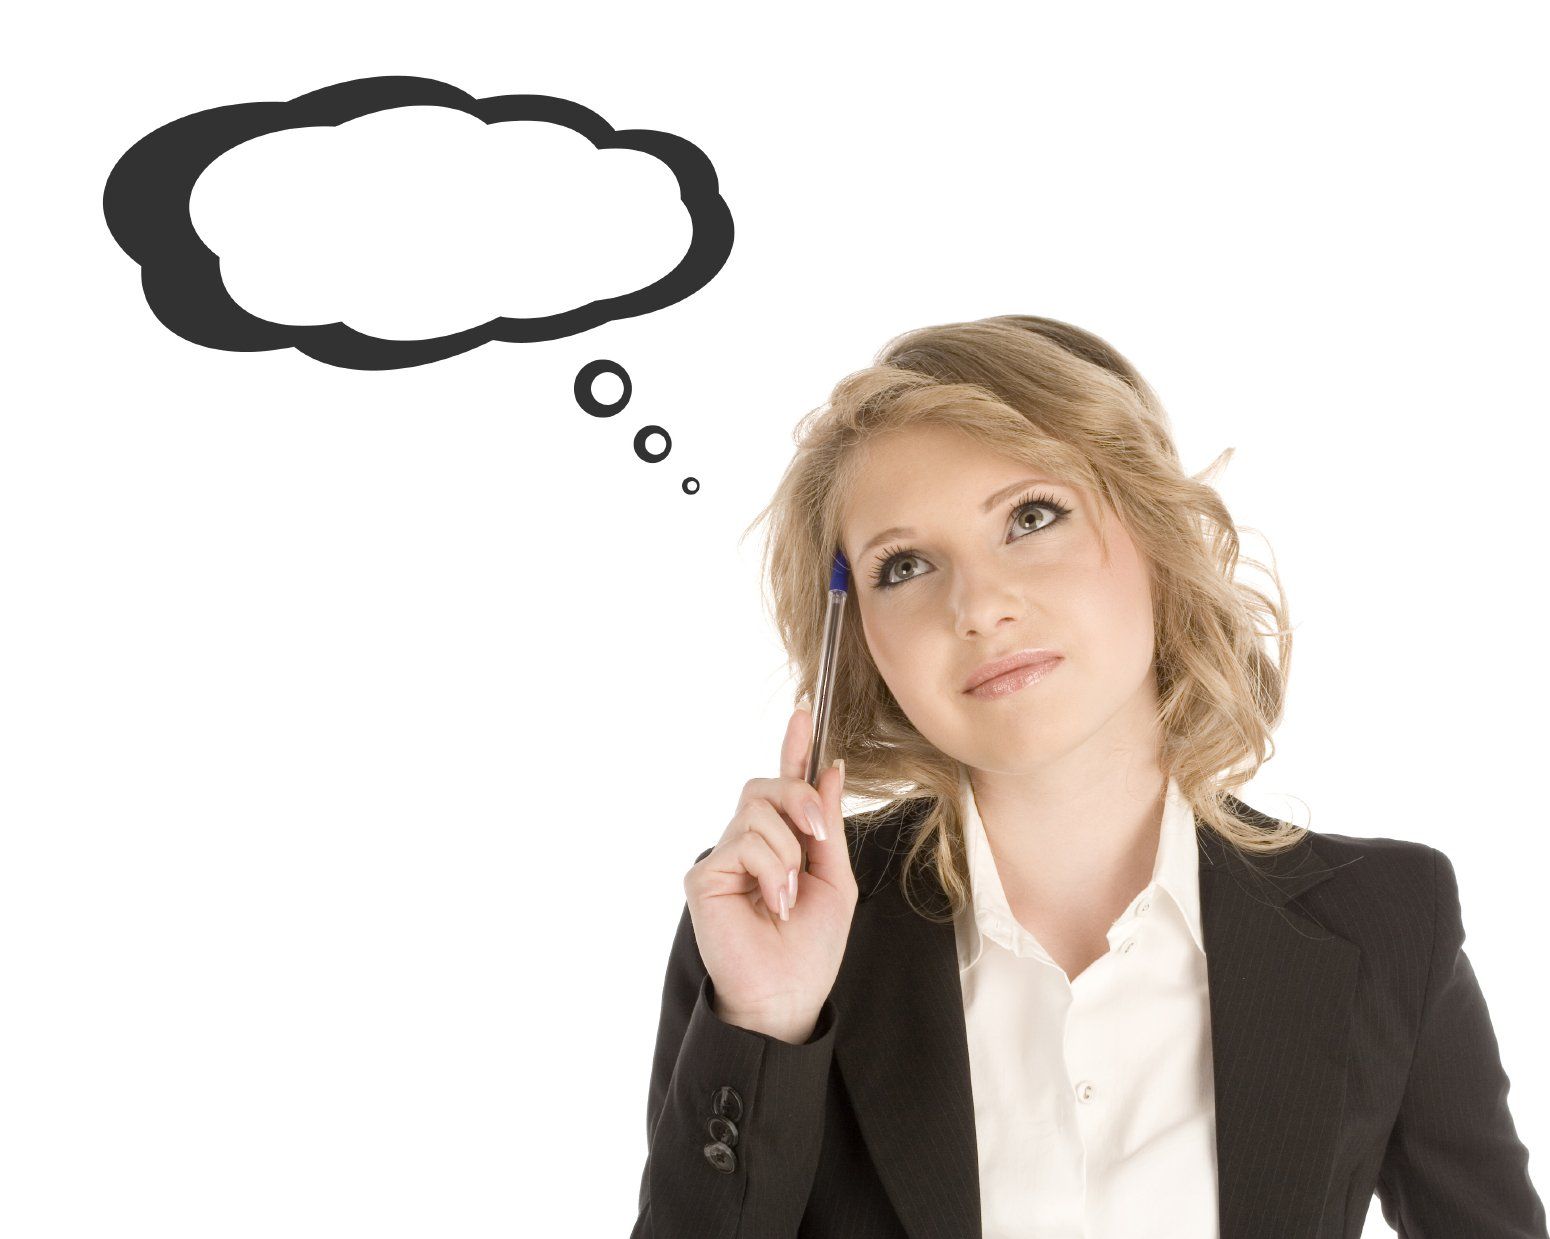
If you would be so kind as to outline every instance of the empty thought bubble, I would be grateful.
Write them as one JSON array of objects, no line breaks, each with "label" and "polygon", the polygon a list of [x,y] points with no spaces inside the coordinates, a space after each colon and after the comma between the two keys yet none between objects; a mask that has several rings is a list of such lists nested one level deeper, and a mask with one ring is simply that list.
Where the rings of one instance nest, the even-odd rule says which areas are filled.
[{"label": "empty thought bubble", "polygon": [[581,104],[539,94],[476,99],[442,82],[412,77],[378,77],[339,84],[283,102],[233,104],[185,116],[152,132],[124,153],[107,180],[103,211],[116,241],[140,266],[149,308],[167,328],[195,343],[238,352],[292,347],[330,365],[375,370],[419,365],[462,353],[492,340],[526,342],[556,339],[673,304],[708,284],[729,257],[734,228],[713,167],[700,150],[683,138],[653,130],[617,130]]}]

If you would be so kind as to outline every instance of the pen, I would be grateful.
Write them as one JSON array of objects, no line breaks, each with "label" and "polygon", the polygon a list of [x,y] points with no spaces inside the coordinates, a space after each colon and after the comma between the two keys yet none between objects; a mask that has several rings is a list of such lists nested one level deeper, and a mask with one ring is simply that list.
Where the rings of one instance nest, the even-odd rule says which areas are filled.
[{"label": "pen", "polygon": [[[836,550],[832,564],[825,606],[817,681],[813,701],[813,723],[806,772],[806,781],[816,788],[821,770],[829,726],[836,665],[850,575],[849,566],[842,550]],[[807,863],[805,848],[803,866],[805,872]]]}]

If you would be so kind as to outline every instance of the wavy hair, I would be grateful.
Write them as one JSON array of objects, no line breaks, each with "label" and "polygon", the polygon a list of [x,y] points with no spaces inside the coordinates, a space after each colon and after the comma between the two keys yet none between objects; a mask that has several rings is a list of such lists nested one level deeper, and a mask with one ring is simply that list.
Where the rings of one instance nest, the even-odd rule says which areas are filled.
[{"label": "wavy hair", "polygon": [[[1184,473],[1162,403],[1132,365],[1107,342],[1073,325],[1039,316],[1007,315],[915,329],[892,339],[868,366],[837,382],[825,403],[803,415],[793,434],[797,449],[773,496],[743,534],[768,519],[763,566],[766,601],[795,674],[798,699],[812,697],[818,676],[822,615],[817,600],[841,540],[840,520],[862,461],[858,448],[879,434],[919,424],[951,425],[991,448],[1087,488],[1116,514],[1151,567],[1161,764],[1205,827],[1242,852],[1279,852],[1299,843],[1306,829],[1250,810],[1252,822],[1232,811],[1232,796],[1274,752],[1273,729],[1282,717],[1292,642],[1284,594],[1274,567],[1249,558],[1241,562],[1268,571],[1275,598],[1237,580],[1240,535],[1219,493],[1207,482],[1233,455],[1229,447],[1197,476]],[[910,898],[911,875],[930,865],[955,917],[970,899],[963,819],[962,764],[930,744],[905,715],[871,659],[852,589],[841,636],[829,725],[829,747],[846,759],[846,793],[886,802],[873,825],[898,806],[921,808],[900,875],[906,901],[927,919],[938,919]],[[1100,516],[1099,538],[1107,554],[1106,513]]]}]

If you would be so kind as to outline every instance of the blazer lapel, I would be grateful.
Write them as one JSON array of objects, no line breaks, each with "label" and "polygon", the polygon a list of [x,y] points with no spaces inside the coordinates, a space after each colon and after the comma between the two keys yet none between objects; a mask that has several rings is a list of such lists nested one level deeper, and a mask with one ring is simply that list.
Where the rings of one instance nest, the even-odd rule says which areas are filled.
[{"label": "blazer lapel", "polygon": [[[1211,1006],[1216,1118],[1220,1239],[1273,1239],[1306,1235],[1321,1212],[1340,1122],[1345,1083],[1348,1019],[1360,952],[1286,903],[1331,873],[1306,836],[1295,849],[1275,856],[1254,856],[1251,867],[1213,834],[1199,830],[1201,908]],[[907,812],[897,828],[881,823],[852,855],[860,893],[847,950],[831,996],[836,1009],[835,1059],[869,1152],[891,1202],[911,1239],[981,1239],[981,1210],[973,1095],[953,924],[920,917],[904,900],[897,876],[913,815]],[[917,904],[945,913],[945,893],[923,877],[913,890]],[[1265,821],[1250,807],[1228,797],[1238,815]]]},{"label": "blazer lapel", "polygon": [[[854,914],[850,939],[832,994],[836,1018],[835,1057],[866,1145],[889,1197],[910,1239],[982,1239],[974,1107],[954,928],[951,922],[935,923],[919,915],[904,901],[894,857],[879,854],[895,840],[895,831],[880,825],[854,864],[861,897]],[[945,899],[935,880],[912,887],[918,904],[945,912]]]},{"label": "blazer lapel", "polygon": [[[1251,870],[1238,851],[1202,828],[1199,838],[1203,938],[1206,948],[1213,1044],[1220,1239],[1275,1239],[1313,1234],[1322,1215],[1342,1118],[1348,1062],[1350,1013],[1359,969],[1360,949],[1287,904],[1289,900],[1328,878],[1334,871],[1306,835],[1295,848],[1272,856],[1253,856]],[[1233,799],[1237,816],[1265,821],[1255,810]]]}]

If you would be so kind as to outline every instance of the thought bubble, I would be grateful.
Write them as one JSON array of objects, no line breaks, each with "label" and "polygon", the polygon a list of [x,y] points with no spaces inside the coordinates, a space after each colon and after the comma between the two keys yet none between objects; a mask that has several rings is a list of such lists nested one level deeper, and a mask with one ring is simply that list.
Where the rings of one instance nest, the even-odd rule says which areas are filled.
[{"label": "thought bubble", "polygon": [[580,104],[544,94],[476,98],[442,82],[416,77],[376,77],[338,84],[285,101],[232,104],[185,116],[153,131],[122,155],[105,184],[104,212],[115,241],[140,265],[147,304],[164,326],[193,343],[234,352],[292,348],[329,365],[373,371],[427,364],[496,341],[519,343],[557,339],[673,305],[708,284],[729,258],[734,226],[712,165],[696,145],[654,129],[618,130]]}]

